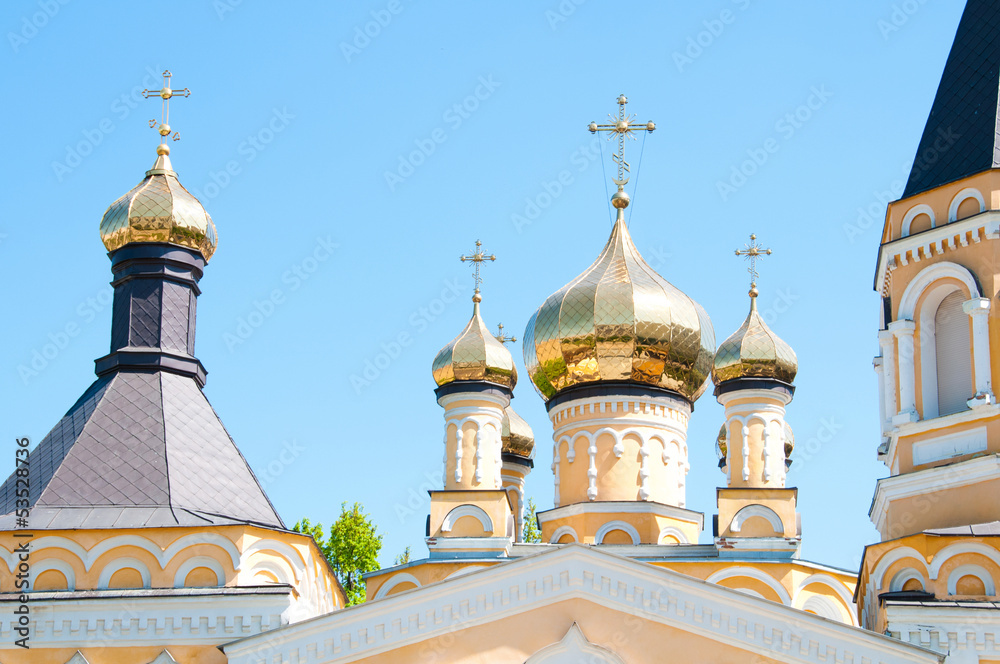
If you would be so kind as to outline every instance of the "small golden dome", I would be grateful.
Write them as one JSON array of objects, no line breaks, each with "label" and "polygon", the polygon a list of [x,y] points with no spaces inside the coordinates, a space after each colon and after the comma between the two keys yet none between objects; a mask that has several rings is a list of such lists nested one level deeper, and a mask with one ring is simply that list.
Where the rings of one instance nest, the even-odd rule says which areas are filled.
[{"label": "small golden dome", "polygon": [[432,365],[434,380],[439,387],[455,381],[482,381],[496,384],[513,390],[517,380],[517,373],[510,352],[487,329],[480,315],[480,304],[481,298],[477,289],[473,298],[474,310],[472,318],[462,332],[453,340],[438,352]]},{"label": "small golden dome", "polygon": [[111,205],[104,214],[100,227],[101,239],[109,252],[131,243],[170,243],[199,251],[207,262],[216,250],[218,239],[216,229],[210,216],[199,201],[180,184],[170,162],[168,150],[158,149],[158,157],[152,169],[148,171],[143,181]]},{"label": "small golden dome", "polygon": [[724,472],[727,465],[728,441],[727,443],[728,435],[727,425],[724,423],[721,427],[717,437],[716,446],[716,451],[719,459],[718,465]]},{"label": "small golden dome", "polygon": [[504,408],[501,428],[502,452],[530,459],[533,455],[534,439],[532,428],[509,406]]},{"label": "small golden dome", "polygon": [[720,345],[715,357],[712,377],[715,384],[739,378],[769,378],[792,384],[797,371],[797,358],[792,348],[769,329],[757,311],[756,300],[756,289],[752,287],[750,312],[742,326]]},{"label": "small golden dome", "polygon": [[656,273],[644,260],[635,247],[620,211],[605,249],[589,269],[547,299],[529,321],[524,337],[524,359],[530,378],[543,399],[548,400],[572,386],[597,382],[630,382],[664,388],[678,393],[694,402],[706,389],[715,347],[714,334],[710,319],[702,307]]}]

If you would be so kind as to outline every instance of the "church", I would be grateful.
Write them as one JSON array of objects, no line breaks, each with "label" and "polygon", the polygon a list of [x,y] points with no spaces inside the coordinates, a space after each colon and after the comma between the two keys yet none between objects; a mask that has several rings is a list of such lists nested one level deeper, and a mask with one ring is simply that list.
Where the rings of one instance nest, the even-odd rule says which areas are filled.
[{"label": "church", "polygon": [[[443,483],[431,491],[425,530],[426,555],[366,575],[367,602],[346,608],[345,594],[315,541],[283,522],[205,395],[206,370],[194,352],[200,282],[219,244],[214,222],[202,203],[182,185],[170,156],[169,100],[190,92],[171,88],[169,71],[151,96],[164,100],[155,160],[140,182],[108,207],[98,228],[111,262],[113,298],[110,352],[95,361],[96,379],[38,446],[18,450],[17,467],[0,489],[0,664],[334,664],[343,662],[566,663],[723,662],[998,664],[1000,651],[1000,408],[992,391],[992,372],[1000,372],[1000,316],[991,309],[1000,273],[1000,8],[993,0],[968,0],[901,199],[887,205],[873,284],[883,303],[872,342],[881,430],[871,432],[871,449],[889,473],[876,483],[869,516],[881,540],[864,548],[859,570],[847,571],[803,558],[798,491],[787,482],[794,465],[796,353],[758,313],[757,261],[771,252],[755,235],[737,254],[748,259],[751,276],[743,325],[717,336],[705,308],[651,268],[630,235],[625,212],[631,204],[625,139],[657,127],[637,122],[622,94],[611,122],[587,127],[615,144],[612,205],[617,215],[607,238],[594,236],[591,267],[550,264],[565,285],[538,304],[521,337],[526,376],[519,376],[505,337],[491,332],[489,294],[480,288],[480,264],[495,259],[480,245],[461,259],[474,265],[476,284],[466,326],[428,362],[440,411]],[[716,399],[725,410],[715,443],[720,473],[714,515],[687,508],[688,424],[699,398]],[[552,427],[551,468],[536,468],[537,433],[510,407],[527,382],[544,404]],[[525,542],[525,480],[531,472],[551,473],[554,507],[536,514],[541,542]]]}]

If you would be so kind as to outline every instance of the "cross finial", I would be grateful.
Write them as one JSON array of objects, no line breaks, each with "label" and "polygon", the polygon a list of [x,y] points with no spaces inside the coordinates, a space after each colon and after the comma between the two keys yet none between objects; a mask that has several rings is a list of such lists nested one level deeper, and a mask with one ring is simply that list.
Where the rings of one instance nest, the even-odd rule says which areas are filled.
[{"label": "cross finial", "polygon": [[[149,127],[157,129],[161,137],[160,144],[157,149],[157,153],[161,155],[169,155],[169,147],[166,143],[166,139],[170,134],[172,130],[169,124],[169,100],[175,96],[186,97],[190,96],[190,90],[186,88],[178,90],[171,89],[170,82],[172,75],[168,69],[163,72],[163,87],[159,90],[152,90],[144,89],[141,94],[147,99],[154,96],[161,98],[161,119],[159,123],[154,119],[150,120]],[[174,132],[172,140],[176,141],[180,139],[179,132]]]},{"label": "cross finial", "polygon": [[617,117],[609,114],[611,124],[599,124],[591,121],[588,128],[591,133],[604,132],[610,132],[609,140],[617,135],[618,141],[618,150],[612,156],[617,165],[617,178],[613,178],[613,182],[618,186],[618,190],[612,197],[612,203],[619,211],[619,218],[623,218],[623,210],[629,205],[629,197],[624,191],[624,185],[628,183],[630,175],[630,165],[624,158],[625,137],[629,137],[636,141],[634,132],[641,131],[651,132],[655,130],[655,124],[651,121],[644,124],[635,123],[636,115],[626,115],[627,97],[623,94],[618,97],[619,112]]},{"label": "cross finial", "polygon": [[496,255],[487,255],[482,249],[482,245],[481,241],[477,239],[476,244],[476,249],[472,254],[460,256],[460,260],[464,262],[472,262],[474,267],[475,292],[473,298],[474,302],[478,302],[481,300],[480,295],[480,285],[482,282],[480,271],[481,264],[486,261],[496,261]]},{"label": "cross finial", "polygon": [[750,265],[748,271],[751,277],[751,285],[750,294],[751,298],[755,298],[758,293],[756,286],[756,282],[759,275],[756,268],[756,261],[763,256],[772,254],[771,248],[766,249],[756,242],[756,234],[750,234],[750,242],[745,245],[744,249],[739,249],[735,250],[735,255],[744,257],[749,261]]},{"label": "cross finial", "polygon": [[494,337],[502,344],[511,343],[515,343],[517,340],[517,338],[512,336],[508,337],[503,332],[504,327],[502,323],[498,323],[498,332]]}]

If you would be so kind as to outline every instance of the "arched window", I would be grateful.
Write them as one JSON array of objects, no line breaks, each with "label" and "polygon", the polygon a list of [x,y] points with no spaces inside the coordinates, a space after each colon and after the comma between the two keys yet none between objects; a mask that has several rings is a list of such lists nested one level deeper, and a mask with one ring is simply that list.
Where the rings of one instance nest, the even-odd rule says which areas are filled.
[{"label": "arched window", "polygon": [[969,317],[963,310],[963,304],[966,298],[962,292],[956,291],[946,296],[938,306],[934,317],[937,381],[938,413],[942,416],[962,411],[967,408],[967,402],[972,396],[971,351]]}]

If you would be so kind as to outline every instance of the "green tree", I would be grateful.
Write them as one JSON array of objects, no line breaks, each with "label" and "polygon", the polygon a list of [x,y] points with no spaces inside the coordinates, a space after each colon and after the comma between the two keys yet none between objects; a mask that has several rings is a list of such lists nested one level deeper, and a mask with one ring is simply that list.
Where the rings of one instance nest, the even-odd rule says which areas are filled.
[{"label": "green tree", "polygon": [[532,498],[529,498],[525,506],[523,516],[523,534],[522,538],[524,543],[540,543],[542,539],[536,516],[536,507]]},{"label": "green tree", "polygon": [[404,552],[400,554],[394,559],[393,564],[395,566],[402,565],[410,562],[411,558],[411,547],[407,546],[404,550]]},{"label": "green tree", "polygon": [[379,569],[378,556],[382,546],[382,535],[377,533],[377,528],[360,503],[355,503],[349,509],[345,501],[339,517],[330,529],[328,537],[323,538],[322,524],[312,525],[306,518],[292,526],[294,531],[311,535],[333,569],[345,592],[348,607],[365,602],[365,583],[363,575]]}]

